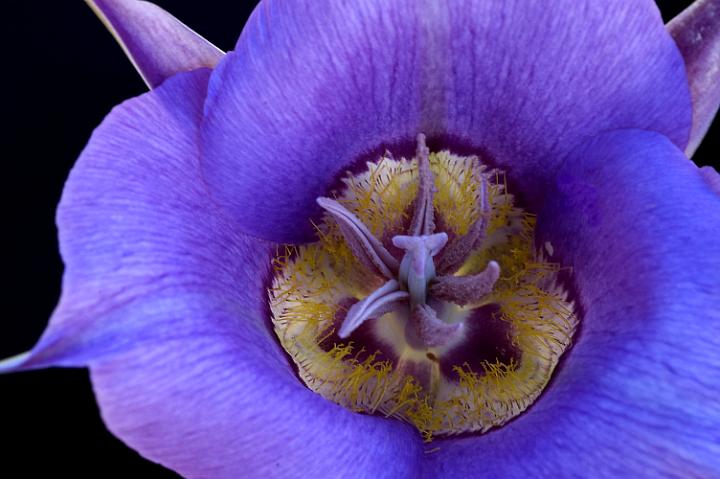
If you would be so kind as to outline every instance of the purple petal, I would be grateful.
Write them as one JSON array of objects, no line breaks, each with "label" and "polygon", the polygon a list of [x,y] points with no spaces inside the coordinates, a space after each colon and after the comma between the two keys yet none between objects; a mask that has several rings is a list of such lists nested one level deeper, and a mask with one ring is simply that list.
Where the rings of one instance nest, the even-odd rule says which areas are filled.
[{"label": "purple petal", "polygon": [[[556,260],[572,267],[576,288],[575,298],[583,312],[581,329],[575,343],[544,394],[524,415],[486,436],[445,441],[437,454],[428,455],[428,477],[466,477],[482,470],[484,478],[529,477],[631,477],[716,477],[720,468],[720,409],[716,406],[720,376],[720,266],[720,200],[698,174],[698,170],[669,140],[655,133],[629,130],[599,136],[572,153],[544,210],[538,216],[538,243],[552,242]],[[584,184],[577,189],[570,183],[580,179]],[[593,201],[592,209],[580,207]]]},{"label": "purple petal", "polygon": [[266,333],[254,327],[252,316],[227,315],[211,313],[205,318],[214,322],[224,321],[235,325],[235,333],[158,342],[129,353],[124,357],[91,368],[93,386],[105,421],[111,431],[147,457],[175,470],[185,477],[235,478],[242,477],[417,477],[423,442],[411,426],[395,420],[357,414],[331,403],[302,385],[289,365],[266,347]]},{"label": "purple petal", "polygon": [[682,59],[650,0],[565,0],[549,2],[459,0],[451,2],[413,0],[340,2],[330,0],[263,1],[251,17],[233,52],[221,63],[212,78],[202,135],[202,170],[213,195],[250,234],[273,240],[294,242],[313,238],[309,217],[320,215],[314,198],[325,195],[351,165],[362,167],[363,159],[376,159],[388,146],[393,152],[412,156],[416,134],[426,133],[430,147],[455,146],[486,152],[498,166],[506,167],[529,199],[536,200],[567,152],[586,136],[615,127],[635,127],[662,132],[680,147],[686,145],[691,119],[689,92]]},{"label": "purple petal", "polygon": [[31,352],[24,352],[8,358],[0,360],[0,374],[17,371],[23,368],[23,367],[31,356]]},{"label": "purple petal", "polygon": [[685,150],[687,156],[691,158],[710,127],[720,105],[720,0],[696,0],[692,5],[667,24],[667,28],[680,49],[684,59],[691,91],[693,110],[693,120],[690,138]]},{"label": "purple petal", "polygon": [[705,166],[700,168],[700,172],[705,180],[716,193],[720,196],[720,174],[711,166]]},{"label": "purple petal", "polygon": [[[239,235],[209,199],[199,177],[197,137],[210,71],[199,70],[193,73],[177,75],[152,92],[127,102],[114,109],[94,133],[67,181],[57,215],[61,253],[66,266],[61,300],[44,335],[21,367],[28,368],[51,365],[80,366],[143,344],[170,337],[179,338],[223,330],[232,331],[233,324],[213,324],[203,319],[209,310],[260,310],[264,308],[264,281],[269,269],[270,245]],[[261,330],[267,327],[261,322],[255,326]]]},{"label": "purple petal", "polygon": [[172,75],[182,72],[205,67],[213,68],[222,58],[224,53],[164,10],[150,2],[133,0],[85,0],[112,33],[149,88],[155,88]]},{"label": "purple petal", "polygon": [[189,477],[291,476],[302,472],[319,477],[332,470],[350,477],[357,468],[413,476],[422,447],[416,431],[399,421],[353,414],[309,391],[297,378],[269,327],[266,291],[271,245],[240,235],[209,199],[199,176],[196,141],[209,71],[202,70],[176,75],[151,92],[117,107],[95,132],[67,182],[58,213],[61,249],[66,266],[61,301],[44,336],[30,355],[11,360],[0,367],[89,366],[103,416],[110,430],[143,455]]}]

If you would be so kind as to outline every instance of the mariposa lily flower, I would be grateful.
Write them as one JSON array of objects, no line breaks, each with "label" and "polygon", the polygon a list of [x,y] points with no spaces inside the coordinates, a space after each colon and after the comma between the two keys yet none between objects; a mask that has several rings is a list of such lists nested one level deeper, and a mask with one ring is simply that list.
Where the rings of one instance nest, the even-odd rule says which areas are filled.
[{"label": "mariposa lily flower", "polygon": [[720,354],[720,241],[720,179],[712,168],[699,169],[689,160],[720,104],[718,1],[700,1],[666,29],[652,1],[639,0],[481,1],[263,0],[249,20],[233,52],[224,55],[153,4],[129,0],[90,1],[119,40],[152,90],[115,108],[94,133],[69,178],[58,211],[61,251],[66,265],[62,298],[44,335],[32,351],[0,363],[0,370],[15,371],[53,366],[88,367],[103,417],[111,431],[146,457],[189,477],[428,477],[665,476],[710,477],[720,473]]}]

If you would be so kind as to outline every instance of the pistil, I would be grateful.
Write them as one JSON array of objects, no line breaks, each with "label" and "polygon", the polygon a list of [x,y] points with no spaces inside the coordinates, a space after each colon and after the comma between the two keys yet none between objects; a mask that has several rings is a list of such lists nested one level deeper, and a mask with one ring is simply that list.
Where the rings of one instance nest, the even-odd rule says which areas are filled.
[{"label": "pistil", "polygon": [[398,235],[391,240],[395,246],[406,251],[400,264],[399,278],[402,285],[406,287],[410,294],[411,306],[426,304],[428,284],[435,279],[435,268],[433,259],[447,242],[448,238],[447,233],[436,233],[438,234],[414,236]]}]

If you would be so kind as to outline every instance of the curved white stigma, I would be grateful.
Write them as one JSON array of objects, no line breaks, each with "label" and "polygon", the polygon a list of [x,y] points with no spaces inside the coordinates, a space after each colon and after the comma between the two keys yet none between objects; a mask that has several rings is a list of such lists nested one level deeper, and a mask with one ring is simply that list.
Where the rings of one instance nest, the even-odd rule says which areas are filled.
[{"label": "curved white stigma", "polygon": [[425,304],[427,296],[428,283],[435,278],[435,270],[433,258],[447,243],[448,237],[445,232],[428,235],[414,236],[396,235],[392,240],[394,245],[406,251],[400,265],[399,278],[402,284],[406,286],[410,294],[411,306]]}]

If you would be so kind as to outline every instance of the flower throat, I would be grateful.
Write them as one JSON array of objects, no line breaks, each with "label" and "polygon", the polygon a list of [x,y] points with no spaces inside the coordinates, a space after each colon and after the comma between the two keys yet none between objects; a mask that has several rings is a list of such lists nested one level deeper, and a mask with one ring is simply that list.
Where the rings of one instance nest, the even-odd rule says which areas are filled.
[{"label": "flower throat", "polygon": [[269,295],[275,332],[308,387],[328,399],[355,411],[398,418],[414,424],[428,441],[434,436],[483,431],[503,424],[526,409],[545,388],[558,361],[571,342],[577,321],[558,278],[559,265],[547,262],[533,244],[535,217],[514,206],[501,171],[485,167],[476,156],[458,156],[445,151],[431,153],[419,134],[415,158],[395,160],[388,152],[376,163],[369,163],[367,172],[344,178],[345,189],[332,198],[318,197],[317,202],[326,211],[322,222],[316,226],[319,241],[308,245],[285,247],[274,260],[275,275]]}]

